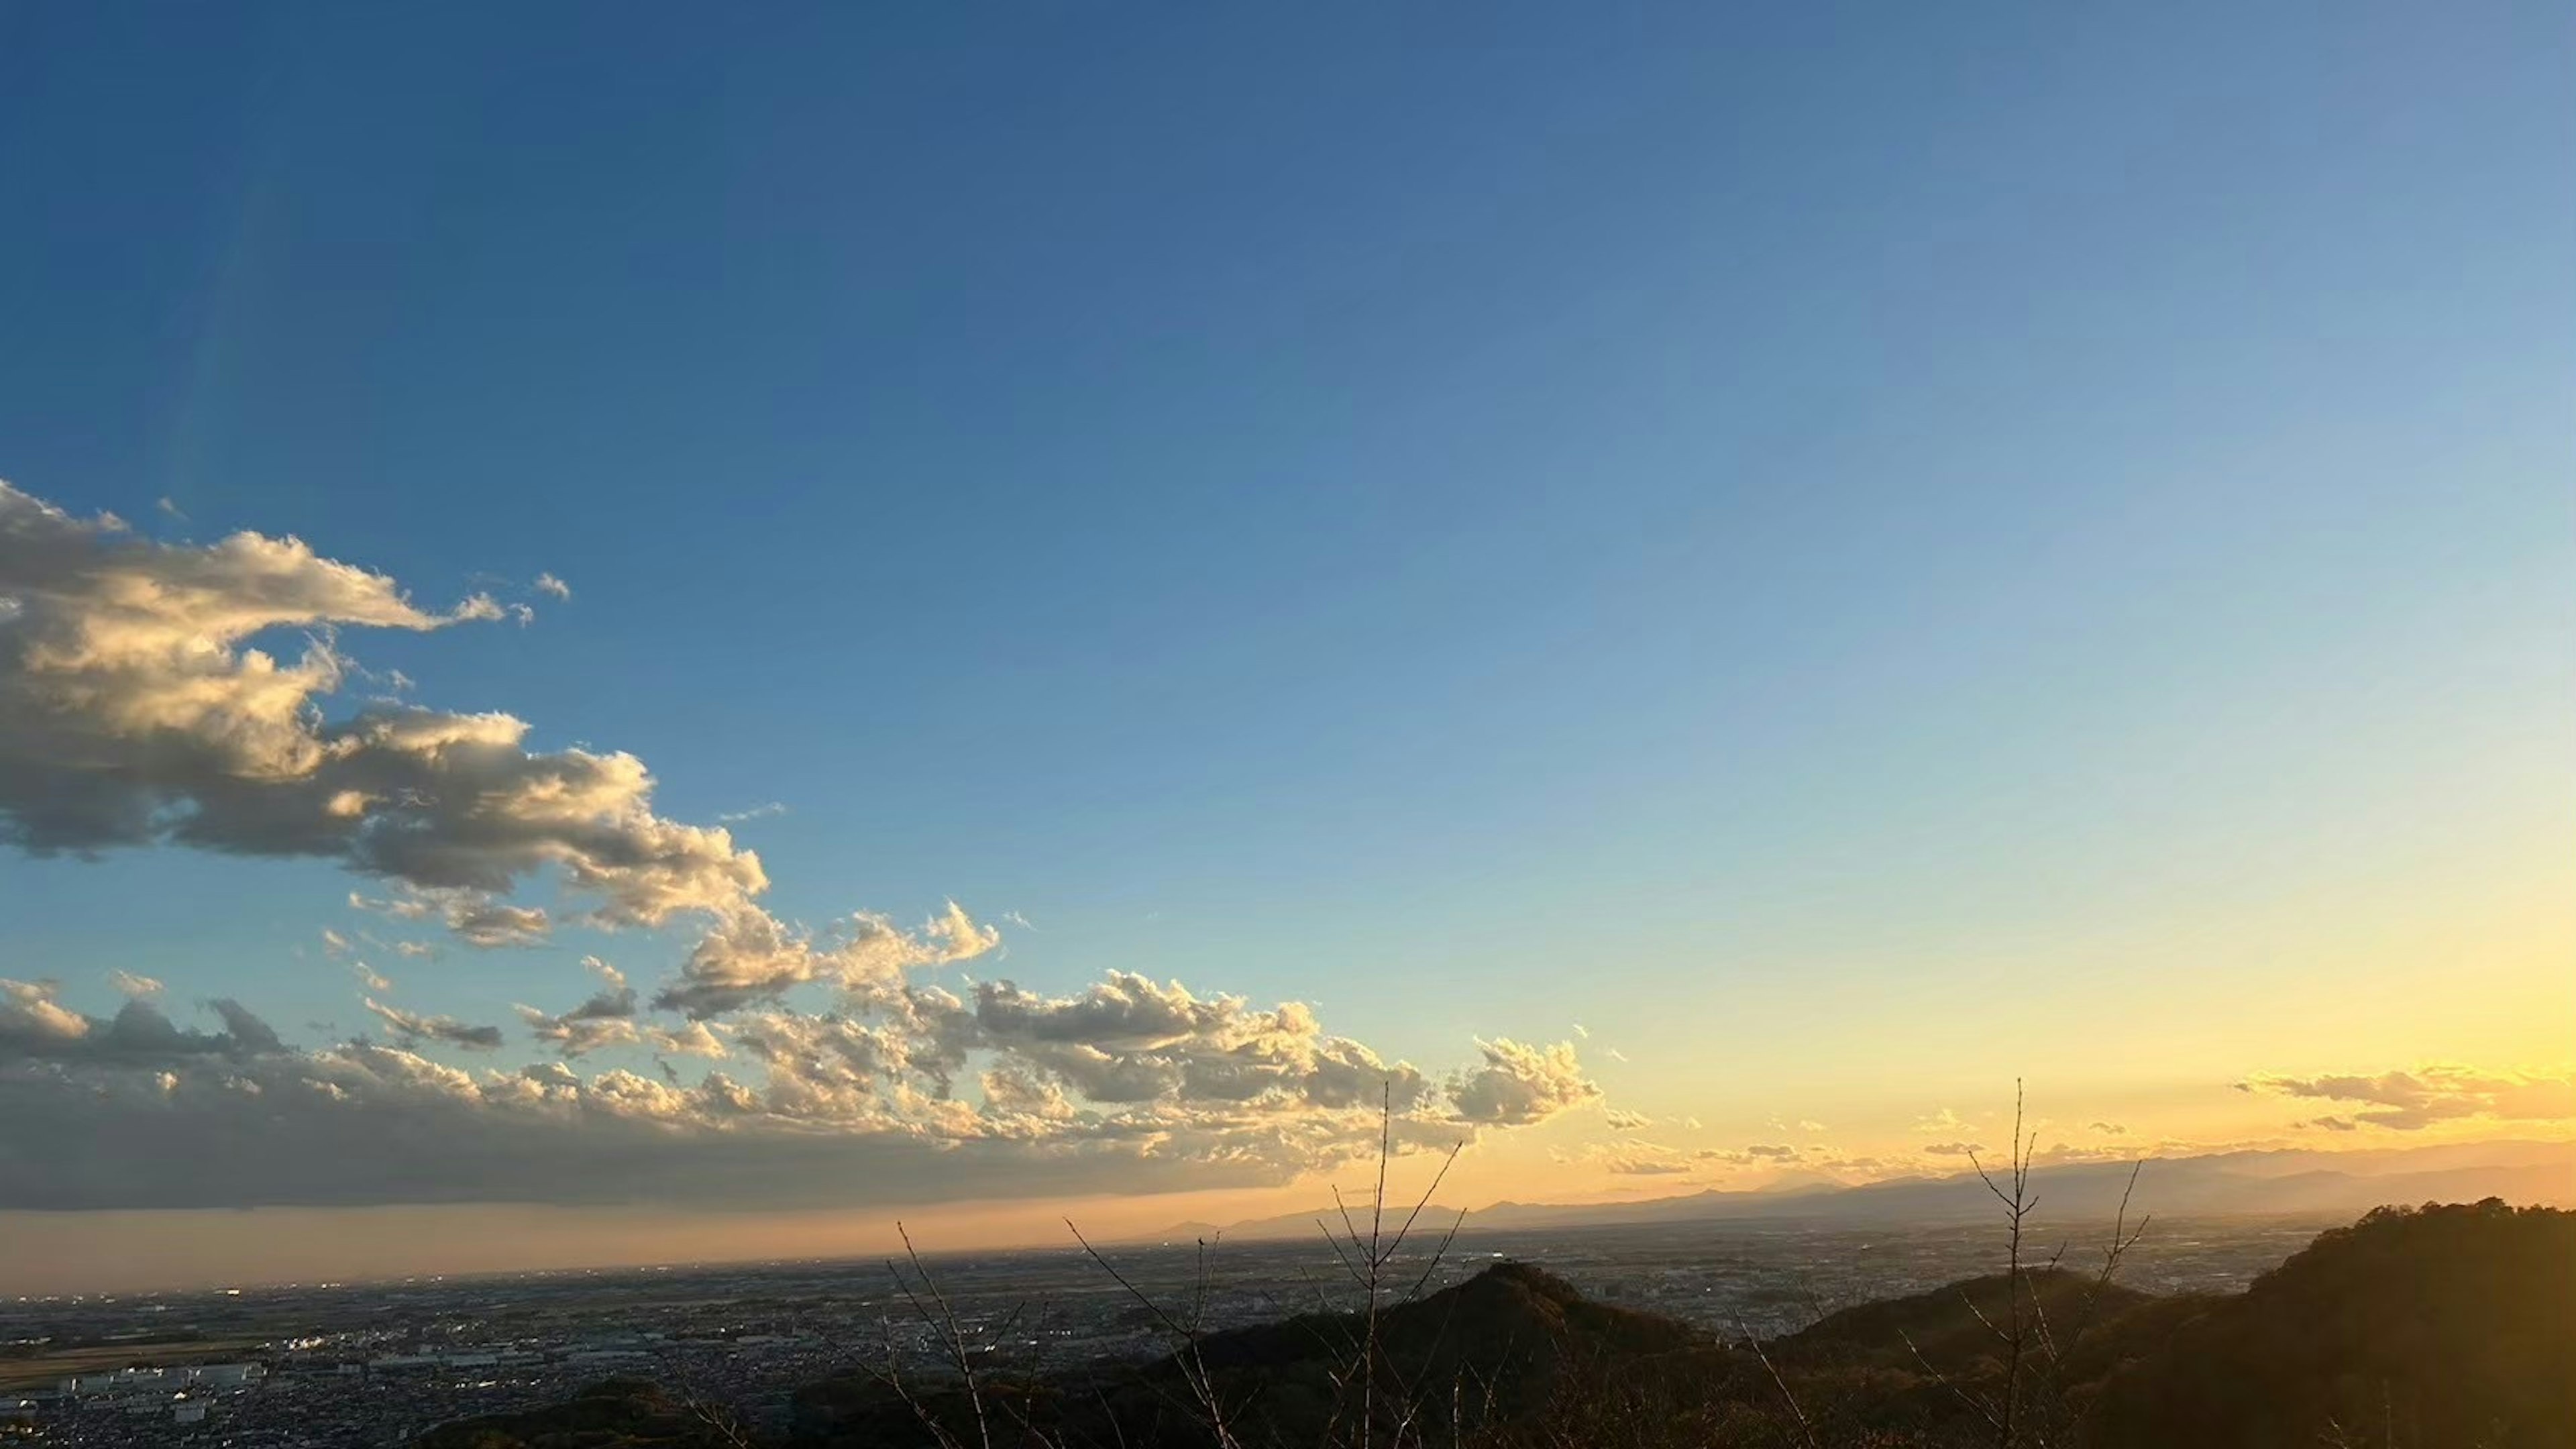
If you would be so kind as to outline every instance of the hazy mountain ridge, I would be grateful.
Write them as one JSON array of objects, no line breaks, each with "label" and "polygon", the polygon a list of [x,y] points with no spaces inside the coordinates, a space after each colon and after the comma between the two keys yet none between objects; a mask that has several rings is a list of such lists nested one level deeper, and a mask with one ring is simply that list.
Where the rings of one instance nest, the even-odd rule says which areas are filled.
[{"label": "hazy mountain ridge", "polygon": [[[2498,1198],[2523,1203],[2576,1207],[2576,1142],[2516,1141],[2338,1152],[2297,1149],[2240,1151],[2181,1158],[2149,1158],[2140,1174],[2131,1210],[2165,1215],[2350,1215],[2383,1205]],[[1994,1202],[1973,1171],[1945,1177],[1908,1177],[1844,1186],[1813,1182],[1758,1190],[1714,1190],[1621,1202],[1573,1204],[1497,1203],[1465,1213],[1466,1229],[1504,1230],[1670,1222],[1790,1219],[1853,1224],[1951,1223],[1989,1216]],[[2032,1174],[2042,1217],[2050,1220],[2107,1218],[2117,1211],[2133,1164],[2106,1162],[2041,1167]],[[1316,1235],[1319,1221],[1339,1225],[1334,1208],[1255,1219],[1219,1227],[1187,1222],[1144,1237],[1167,1242],[1206,1237],[1261,1239]],[[1424,1216],[1444,1227],[1458,1217],[1458,1208],[1426,1208]]]}]

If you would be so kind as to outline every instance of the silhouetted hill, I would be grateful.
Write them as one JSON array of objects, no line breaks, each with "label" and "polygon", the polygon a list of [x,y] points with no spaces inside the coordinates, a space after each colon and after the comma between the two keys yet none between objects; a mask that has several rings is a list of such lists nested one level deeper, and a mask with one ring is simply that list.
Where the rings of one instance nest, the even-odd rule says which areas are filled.
[{"label": "silhouetted hill", "polygon": [[[1205,1336],[1194,1351],[1137,1367],[1101,1367],[1002,1389],[1009,1419],[1039,1425],[1048,1440],[1061,1445],[1214,1446],[1220,1442],[1205,1405],[1210,1398],[1223,1405],[1231,1437],[1246,1447],[1323,1445],[1367,1417],[1381,1421],[1378,1443],[1400,1429],[1448,1443],[1455,1431],[1526,1418],[1547,1403],[1571,1368],[1618,1360],[1691,1360],[1703,1376],[1721,1370],[1727,1355],[1703,1334],[1674,1320],[1588,1301],[1562,1280],[1534,1266],[1505,1262],[1463,1283],[1380,1314],[1372,1347],[1363,1317],[1322,1312]],[[800,1443],[837,1449],[935,1444],[938,1438],[920,1422],[924,1412],[972,1443],[972,1407],[957,1390],[899,1392],[873,1376],[863,1375],[815,1386],[799,1397]],[[1374,1396],[1354,1368],[1373,1353],[1377,1366]]]},{"label": "silhouetted hill", "polygon": [[416,1441],[416,1449],[728,1449],[738,1441],[728,1438],[701,1416],[667,1398],[657,1386],[639,1381],[613,1380],[594,1386],[568,1402],[532,1411],[485,1416],[439,1427]]},{"label": "silhouetted hill", "polygon": [[[1995,1350],[1989,1325],[2007,1321],[2011,1309],[2007,1275],[1994,1274],[1912,1296],[1869,1303],[1841,1310],[1768,1346],[1775,1362],[1800,1370],[1859,1367],[1913,1371],[1927,1364],[1944,1375],[1966,1373]],[[2173,1301],[2073,1272],[2044,1270],[2024,1274],[2022,1298],[2068,1336],[2091,1333],[2145,1305]]]},{"label": "silhouetted hill", "polygon": [[[2042,1443],[2074,1449],[2239,1449],[2307,1443],[2393,1449],[2561,1449],[2576,1444],[2576,1213],[2489,1203],[2381,1210],[2326,1234],[2241,1294],[2153,1296],[2066,1271],[1976,1278],[1929,1293],[1851,1307],[1763,1345],[1727,1345],[1672,1319],[1592,1302],[1544,1269],[1510,1262],[1377,1318],[1323,1312],[1203,1337],[1194,1351],[1143,1364],[1103,1364],[1041,1375],[1001,1362],[982,1368],[984,1429],[957,1379],[914,1376],[899,1388],[868,1372],[813,1385],[798,1395],[795,1449],[899,1449],[942,1442],[1080,1449],[1314,1449],[1359,1441],[1418,1449],[1681,1449],[1681,1445],[1879,1449]],[[639,1384],[610,1384],[558,1409],[454,1424],[421,1441],[422,1449],[691,1449],[722,1442],[685,1411]]]}]

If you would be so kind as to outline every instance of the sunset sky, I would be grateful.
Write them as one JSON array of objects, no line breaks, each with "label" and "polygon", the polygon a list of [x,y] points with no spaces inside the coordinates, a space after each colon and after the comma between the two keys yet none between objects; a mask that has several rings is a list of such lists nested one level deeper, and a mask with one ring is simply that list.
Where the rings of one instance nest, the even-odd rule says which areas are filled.
[{"label": "sunset sky", "polygon": [[898,1213],[940,1247],[1042,1238],[1068,1209],[1113,1232],[1303,1208],[1374,1142],[1384,1091],[1408,1148],[1468,1142],[1444,1200],[1584,1199],[1945,1170],[2000,1142],[2022,1077],[2055,1157],[2576,1136],[2576,27],[2566,6],[1411,7],[767,6],[746,14],[570,3],[530,7],[0,7],[0,1246],[0,1280],[58,1286],[842,1250],[882,1243]]}]

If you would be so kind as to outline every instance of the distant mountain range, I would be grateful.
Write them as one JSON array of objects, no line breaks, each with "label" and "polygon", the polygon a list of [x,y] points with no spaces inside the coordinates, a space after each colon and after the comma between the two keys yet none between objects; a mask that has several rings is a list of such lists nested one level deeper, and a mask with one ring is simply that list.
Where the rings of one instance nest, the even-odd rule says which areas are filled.
[{"label": "distant mountain range", "polygon": [[[2163,1217],[2268,1214],[2350,1216],[2380,1205],[2503,1199],[2518,1205],[2576,1206],[2576,1142],[2518,1141],[2350,1151],[2273,1150],[2148,1159],[2130,1209]],[[1466,1214],[1467,1230],[1513,1230],[1627,1224],[1792,1220],[1869,1226],[1981,1220],[1998,1209],[1973,1172],[1941,1177],[1908,1177],[1855,1185],[1810,1181],[1750,1191],[1711,1190],[1658,1198],[1587,1204],[1498,1203]],[[2128,1162],[2041,1167],[2031,1175],[2039,1220],[2106,1220],[2117,1210],[2131,1171]],[[1217,1236],[1238,1240],[1316,1235],[1318,1220],[1335,1216],[1327,1209],[1223,1225],[1184,1222],[1148,1237],[1169,1242]],[[1445,1226],[1458,1212],[1453,1207],[1427,1209],[1424,1216]]]}]

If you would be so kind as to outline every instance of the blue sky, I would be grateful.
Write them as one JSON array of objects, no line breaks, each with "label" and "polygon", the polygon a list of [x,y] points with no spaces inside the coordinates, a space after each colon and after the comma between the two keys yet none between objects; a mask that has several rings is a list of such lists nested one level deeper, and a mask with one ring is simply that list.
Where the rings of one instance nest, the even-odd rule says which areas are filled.
[{"label": "blue sky", "polygon": [[[766,7],[750,16],[566,3],[541,7],[9,7],[0,31],[0,477],[79,514],[109,508],[158,538],[289,532],[437,602],[552,571],[575,590],[527,627],[345,639],[445,708],[519,714],[543,749],[587,741],[643,756],[674,819],[786,805],[736,829],[767,861],[779,914],[1019,912],[1000,971],[1063,992],[1118,968],[1320,1009],[1389,1055],[1446,1065],[1472,1035],[1555,1041],[1578,1019],[1634,1063],[1589,1062],[1616,1097],[1677,1113],[1801,1092],[1896,1120],[1973,1078],[1931,1034],[2110,1013],[2111,1047],[2033,1045],[2035,1064],[2143,1095],[2258,1068],[2363,1068],[2518,1049],[2566,936],[2528,937],[2569,826],[2576,257],[2576,22],[2559,6],[1785,7]],[[158,850],[0,865],[0,962],[104,1013],[111,966],[353,1030],[352,987],[314,947],[352,881],[328,867]],[[580,939],[405,973],[407,1002],[470,1016],[582,990]],[[2277,1010],[2421,984],[2421,943],[2513,939],[2442,1003],[2337,1017],[2323,1044]],[[1854,1064],[1917,1074],[1923,1100],[1868,1097]],[[684,948],[628,938],[610,954],[643,981]]]}]

